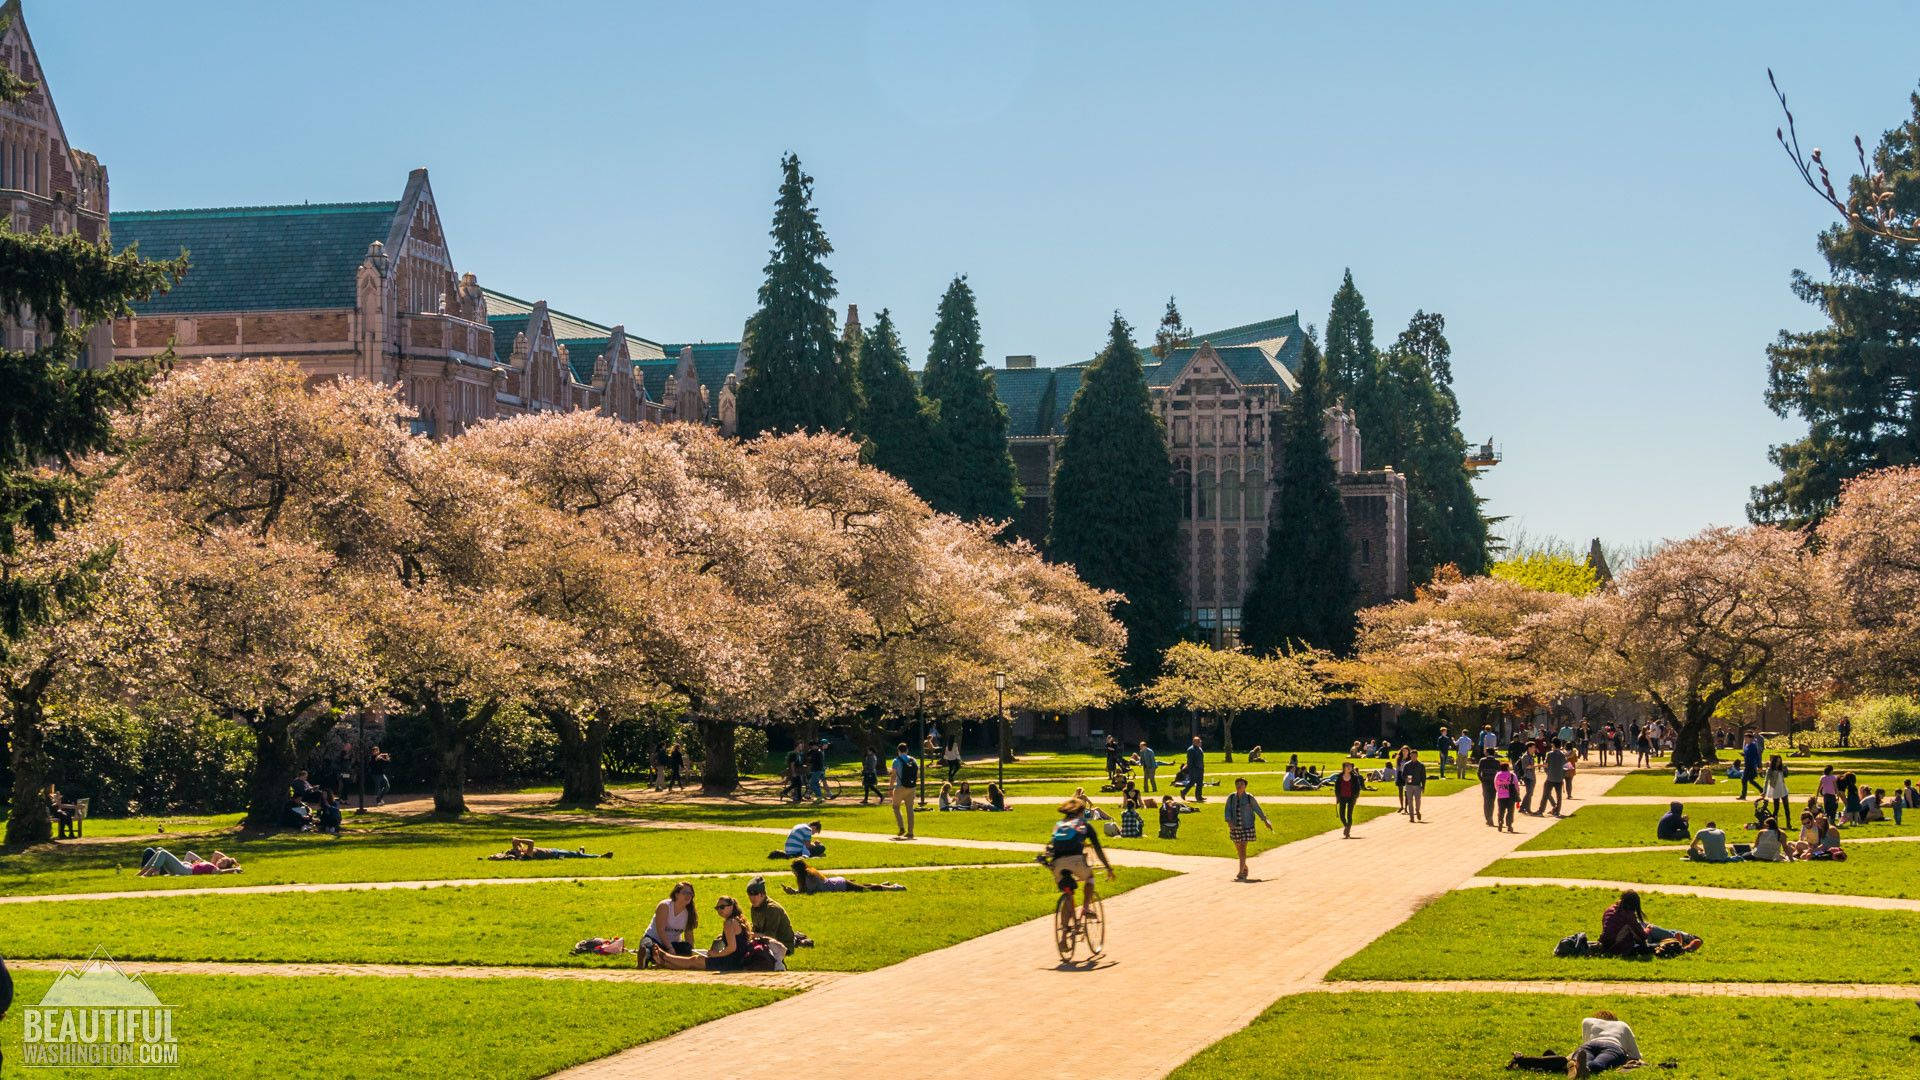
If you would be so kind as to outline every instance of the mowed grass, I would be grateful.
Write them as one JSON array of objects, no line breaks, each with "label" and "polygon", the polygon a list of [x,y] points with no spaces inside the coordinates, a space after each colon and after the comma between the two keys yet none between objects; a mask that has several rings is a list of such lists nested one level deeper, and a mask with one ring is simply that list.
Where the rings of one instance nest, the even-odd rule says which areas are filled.
[{"label": "mowed grass", "polygon": [[[380,963],[587,967],[627,967],[636,959],[570,955],[572,945],[583,938],[623,936],[637,946],[657,903],[668,895],[672,881],[623,882],[582,880],[577,882],[443,887],[424,889],[41,902],[3,906],[9,954],[15,958],[79,959],[102,947],[119,959],[251,962]],[[892,875],[907,891],[786,896],[779,888],[792,874],[767,874],[771,893],[787,909],[796,928],[821,942],[788,958],[792,969],[869,970],[1048,914],[1055,896],[1046,873],[1037,867],[917,871]],[[713,902],[723,894],[745,903],[748,877],[693,880],[700,921],[696,943],[703,949],[720,930]],[[1101,893],[1111,896],[1172,875],[1166,871],[1126,867],[1113,882],[1097,878]],[[884,880],[891,875],[847,871],[857,882]]]},{"label": "mowed grass", "polygon": [[[760,827],[786,827],[798,822],[820,819],[831,859],[836,845],[850,842],[835,839],[834,832],[894,834],[897,826],[890,806],[786,805],[735,803],[663,803],[600,811],[644,820],[685,821]],[[1059,815],[1053,806],[1020,804],[1004,812],[942,812],[932,809],[916,814],[916,844],[895,844],[904,854],[928,839],[965,839],[1010,844],[1037,853],[1045,844]],[[1157,811],[1143,811],[1146,835],[1136,840],[1101,835],[1101,843],[1118,849],[1139,848],[1180,854],[1227,857],[1235,853],[1226,831],[1222,797],[1211,797],[1196,813],[1184,815],[1177,840],[1157,840]],[[1248,852],[1261,851],[1339,827],[1331,799],[1324,805],[1303,806],[1275,801],[1262,804],[1273,830],[1260,829]],[[1355,822],[1394,812],[1391,808],[1362,806],[1356,809]]]},{"label": "mowed grass", "polygon": [[[141,855],[148,842],[42,846],[0,859],[0,896],[275,884],[728,872],[769,865],[766,854],[780,845],[780,837],[709,830],[662,829],[479,816],[452,822],[423,817],[364,819],[339,839],[318,834],[217,835],[159,843],[180,856],[190,849],[205,857],[217,848],[241,861],[243,873],[184,877],[137,877]],[[835,846],[825,867],[958,864],[1020,860],[1017,854],[936,846],[845,842]],[[615,852],[612,858],[489,862],[482,857],[505,849],[512,836],[527,836],[544,846]]]},{"label": "mowed grass", "polygon": [[1920,841],[1857,845],[1847,849],[1847,861],[1745,862],[1710,864],[1690,861],[1677,852],[1652,852],[1645,854],[1598,854],[1500,860],[1481,872],[1488,876],[1586,879],[1850,895],[1920,899]]},{"label": "mowed grass", "polygon": [[[343,977],[238,977],[150,975],[145,980],[164,1004],[173,1006],[180,1076],[223,1078],[275,1077],[284,1080],[409,1076],[538,1077],[786,996],[784,991],[713,985],[626,984],[532,979],[355,979]],[[0,1040],[10,1063],[19,1059],[26,1007],[38,1001],[56,976],[50,973],[16,973],[16,1005],[0,1024]],[[113,1071],[94,1068],[35,1068],[31,1076],[84,1078]]]},{"label": "mowed grass", "polygon": [[86,837],[169,835],[177,836],[196,835],[232,829],[238,825],[243,816],[240,812],[227,814],[146,815],[127,817],[90,817],[80,824]]},{"label": "mowed grass", "polygon": [[[1722,800],[1740,798],[1742,781],[1725,779],[1726,762],[1715,767],[1716,783],[1712,785],[1675,784],[1671,770],[1636,771],[1623,776],[1604,794],[1616,796],[1668,796],[1681,799],[1709,797]],[[1822,768],[1810,765],[1803,760],[1789,763],[1788,793],[1804,798],[1817,792]],[[1863,793],[1866,788],[1885,788],[1890,794],[1906,779],[1920,780],[1920,767],[1903,772],[1853,770]],[[1747,790],[1748,801],[1760,794],[1750,785]],[[1850,771],[1836,765],[1835,776]]]},{"label": "mowed grass", "polygon": [[1897,943],[1914,941],[1920,933],[1920,913],[1724,900],[1643,892],[1643,909],[1651,924],[1703,936],[1704,948],[1676,959],[1557,958],[1552,951],[1561,937],[1582,931],[1597,939],[1603,910],[1619,896],[1608,889],[1528,886],[1461,889],[1444,895],[1334,969],[1330,980],[1565,980],[1727,982],[1920,983],[1920,955]]},{"label": "mowed grass", "polygon": [[[1659,840],[1655,837],[1656,824],[1666,808],[1654,805],[1575,804],[1577,811],[1519,846],[1521,850],[1550,850],[1636,846],[1685,848],[1685,843]],[[1712,819],[1729,834],[1729,842],[1750,842],[1753,832],[1742,827],[1752,819],[1751,809],[1715,800],[1681,800],[1691,826],[1696,830]],[[1843,840],[1883,836],[1920,836],[1920,812],[1905,815],[1904,824],[1897,826],[1890,820],[1842,829]],[[1799,828],[1797,817],[1792,823],[1782,822],[1782,827],[1791,837]]]},{"label": "mowed grass", "polygon": [[[1911,1002],[1736,997],[1602,998],[1548,994],[1518,996],[1486,993],[1307,993],[1282,998],[1248,1028],[1210,1047],[1170,1075],[1176,1080],[1312,1078],[1316,1080],[1367,1080],[1415,1076],[1483,1078],[1542,1075],[1506,1072],[1504,1065],[1515,1051],[1537,1054],[1547,1047],[1567,1054],[1578,1044],[1581,1019],[1604,1007],[1631,1025],[1640,1048],[1651,1064],[1675,1062],[1673,1069],[1648,1069],[1647,1073],[1684,1080],[1748,1080],[1755,1077],[1834,1077],[1880,1075],[1894,1062],[1911,1062],[1914,1051],[1908,1037],[1920,1024]],[[1754,1032],[1781,1032],[1781,1037],[1747,1037]],[[1799,1032],[1818,1032],[1817,1037],[1790,1037]]]}]

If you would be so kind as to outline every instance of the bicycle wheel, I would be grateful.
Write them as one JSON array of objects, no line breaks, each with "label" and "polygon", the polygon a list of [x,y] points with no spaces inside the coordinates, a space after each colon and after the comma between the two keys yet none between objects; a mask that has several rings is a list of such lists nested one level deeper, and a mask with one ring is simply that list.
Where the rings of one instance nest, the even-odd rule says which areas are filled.
[{"label": "bicycle wheel", "polygon": [[1080,932],[1074,897],[1071,892],[1062,892],[1056,906],[1054,932],[1057,949],[1063,963],[1072,962]]},{"label": "bicycle wheel", "polygon": [[1082,932],[1093,957],[1097,957],[1103,953],[1106,924],[1102,899],[1096,894],[1090,909],[1092,918],[1082,920]]}]

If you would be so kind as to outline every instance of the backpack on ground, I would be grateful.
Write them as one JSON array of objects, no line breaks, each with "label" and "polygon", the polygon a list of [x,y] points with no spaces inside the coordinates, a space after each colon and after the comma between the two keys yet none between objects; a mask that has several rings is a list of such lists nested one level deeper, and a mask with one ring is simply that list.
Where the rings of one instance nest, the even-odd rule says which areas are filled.
[{"label": "backpack on ground", "polygon": [[627,951],[622,936],[611,939],[591,938],[580,941],[572,948],[572,954],[577,955],[590,953],[606,956],[621,955]]},{"label": "backpack on ground", "polygon": [[1587,956],[1592,950],[1586,934],[1581,931],[1562,939],[1555,947],[1554,952],[1555,957],[1580,957]]}]

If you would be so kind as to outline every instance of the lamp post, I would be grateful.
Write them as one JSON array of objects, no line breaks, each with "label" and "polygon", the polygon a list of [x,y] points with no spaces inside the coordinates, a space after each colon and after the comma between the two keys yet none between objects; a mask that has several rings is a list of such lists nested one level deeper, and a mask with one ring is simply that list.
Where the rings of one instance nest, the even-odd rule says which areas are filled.
[{"label": "lamp post", "polygon": [[925,807],[926,773],[927,765],[925,755],[927,736],[924,700],[927,681],[927,676],[923,673],[915,673],[914,684],[917,696],[917,704],[916,711],[919,723],[919,736],[915,754],[920,764],[918,773],[919,787],[917,799],[919,806]]},{"label": "lamp post", "polygon": [[1008,676],[1003,672],[995,672],[994,683],[996,690],[996,727],[998,736],[997,781],[1004,789],[1004,766],[1007,755],[1006,728],[1006,720],[1004,712],[1004,692]]},{"label": "lamp post", "polygon": [[359,815],[366,813],[366,777],[367,757],[365,737],[365,720],[366,712],[363,708],[358,714],[358,733],[355,746],[356,762],[356,770],[359,775],[359,783],[358,806],[355,813]]}]

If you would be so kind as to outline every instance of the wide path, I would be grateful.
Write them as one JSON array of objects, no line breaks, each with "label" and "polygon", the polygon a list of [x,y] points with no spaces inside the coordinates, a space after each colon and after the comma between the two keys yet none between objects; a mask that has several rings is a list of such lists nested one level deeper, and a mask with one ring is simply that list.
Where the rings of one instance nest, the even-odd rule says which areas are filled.
[{"label": "wide path", "polygon": [[[1160,1078],[1201,1049],[1245,1026],[1281,996],[1316,985],[1334,965],[1410,916],[1423,901],[1453,888],[1551,822],[1522,817],[1518,835],[1494,832],[1483,823],[1478,790],[1426,800],[1427,824],[1389,815],[1358,825],[1351,840],[1334,831],[1277,848],[1252,859],[1254,882],[1235,884],[1230,861],[1133,890],[1106,902],[1108,960],[1088,970],[1059,968],[1046,917],[881,969],[837,981],[802,996],[733,1016],[567,1071],[566,1077],[726,1077],[790,1080],[792,1057],[766,1051],[769,1031],[828,1032],[836,1072],[889,1073],[910,1060],[918,1077],[1014,1076],[1042,1072],[1058,1055],[1058,1030],[1044,1015],[1064,1002],[1181,1002],[1182,1024],[1110,1023],[1100,1025],[1099,1075],[1114,1078]],[[958,1032],[966,1032],[966,1054],[940,1054]],[[1033,889],[1036,915],[1050,906],[1045,888]]]}]

